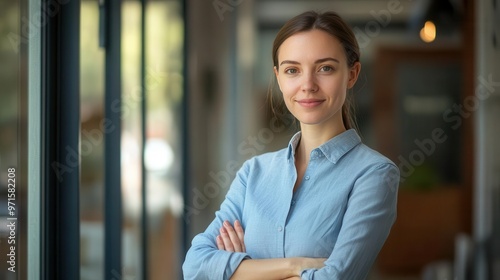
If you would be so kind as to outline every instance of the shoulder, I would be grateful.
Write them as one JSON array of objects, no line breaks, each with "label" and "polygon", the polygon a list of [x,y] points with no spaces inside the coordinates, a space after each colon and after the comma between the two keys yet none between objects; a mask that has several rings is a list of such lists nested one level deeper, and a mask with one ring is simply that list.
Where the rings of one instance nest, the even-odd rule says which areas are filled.
[{"label": "shoulder", "polygon": [[386,185],[392,189],[396,188],[399,183],[400,177],[400,171],[396,164],[384,155],[362,143],[361,143],[353,149],[349,159],[350,160],[355,163],[358,174],[358,179],[363,178],[368,179],[369,177],[371,181],[379,181]]},{"label": "shoulder", "polygon": [[274,166],[274,164],[283,163],[287,158],[288,148],[284,148],[277,151],[269,152],[258,155],[251,158],[244,162],[244,168],[249,169],[257,169],[268,168]]},{"label": "shoulder", "polygon": [[359,143],[353,150],[351,154],[354,160],[358,160],[360,164],[371,166],[379,166],[388,165],[396,167],[395,163],[385,156],[379,152],[369,147],[363,143]]},{"label": "shoulder", "polygon": [[359,178],[364,177],[372,177],[374,176],[384,180],[390,180],[394,184],[398,184],[400,176],[400,171],[396,164],[384,155],[362,143],[358,143],[343,159],[344,163],[349,170],[354,171],[353,173]]}]

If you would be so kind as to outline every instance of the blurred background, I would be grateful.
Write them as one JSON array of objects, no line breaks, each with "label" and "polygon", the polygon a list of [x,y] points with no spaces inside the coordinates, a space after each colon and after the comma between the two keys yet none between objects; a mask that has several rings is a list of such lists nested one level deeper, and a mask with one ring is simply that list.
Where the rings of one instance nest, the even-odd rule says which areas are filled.
[{"label": "blurred background", "polygon": [[[401,172],[397,220],[368,279],[500,279],[500,130],[497,122],[500,118],[500,2],[496,0],[313,0],[187,0],[118,0],[1,1],[0,7],[0,279],[71,279],[63,275],[77,275],[81,279],[182,279],[181,265],[192,238],[211,222],[239,166],[252,156],[284,147],[297,128],[292,119],[277,121],[266,102],[267,91],[274,90],[271,51],[275,35],[286,20],[306,10],[336,11],[352,26],[361,48],[362,71],[353,92],[359,130],[364,143],[394,160]],[[8,229],[8,168],[16,168],[17,273],[7,272]],[[52,261],[43,259],[52,250],[63,253]],[[118,221],[119,228],[111,233],[111,221]],[[118,240],[118,247],[108,247],[108,240]],[[76,141],[63,142],[76,132]]]}]

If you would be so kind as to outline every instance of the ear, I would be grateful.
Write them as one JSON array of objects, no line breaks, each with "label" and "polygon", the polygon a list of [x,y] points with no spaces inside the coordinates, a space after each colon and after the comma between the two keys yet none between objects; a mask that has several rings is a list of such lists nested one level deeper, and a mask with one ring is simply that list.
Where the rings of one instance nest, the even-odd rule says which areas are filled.
[{"label": "ear", "polygon": [[349,75],[348,84],[347,88],[350,89],[353,87],[356,82],[360,72],[361,68],[361,63],[359,62],[355,62],[353,66],[349,69]]},{"label": "ear", "polygon": [[274,66],[273,69],[274,69],[274,73],[276,77],[276,80],[281,91],[281,87],[279,79],[279,72],[276,66]]}]

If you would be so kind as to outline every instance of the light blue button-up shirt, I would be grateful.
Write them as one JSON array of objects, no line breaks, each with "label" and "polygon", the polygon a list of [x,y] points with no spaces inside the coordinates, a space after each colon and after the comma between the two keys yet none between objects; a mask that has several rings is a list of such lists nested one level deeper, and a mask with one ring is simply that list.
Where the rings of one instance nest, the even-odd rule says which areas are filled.
[{"label": "light blue button-up shirt", "polygon": [[[297,176],[294,160],[294,153],[301,136],[300,132],[293,136],[287,148],[278,151],[257,156],[245,162],[237,174],[215,218],[205,231],[194,238],[183,265],[184,279],[229,279],[244,258],[261,259],[266,258],[317,257],[328,258],[322,269],[305,269],[301,275],[301,279],[332,280],[357,280],[366,278],[396,218],[397,191],[399,183],[399,171],[395,164],[385,157],[363,144],[355,130],[351,129],[333,138],[311,152],[309,162],[301,183],[294,194],[293,189]],[[245,239],[246,253],[230,252],[218,249],[215,241],[224,220],[231,221],[240,220],[245,231]]]}]

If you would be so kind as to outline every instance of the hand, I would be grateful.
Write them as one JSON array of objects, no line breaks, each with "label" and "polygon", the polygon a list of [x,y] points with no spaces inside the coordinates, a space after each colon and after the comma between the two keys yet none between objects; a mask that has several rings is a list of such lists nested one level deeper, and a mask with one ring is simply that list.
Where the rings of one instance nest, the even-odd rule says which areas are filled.
[{"label": "hand", "polygon": [[246,252],[244,241],[244,231],[240,223],[237,219],[234,224],[234,228],[228,221],[224,221],[223,225],[220,229],[220,235],[217,236],[216,239],[217,246],[219,250],[224,250],[230,252]]}]

